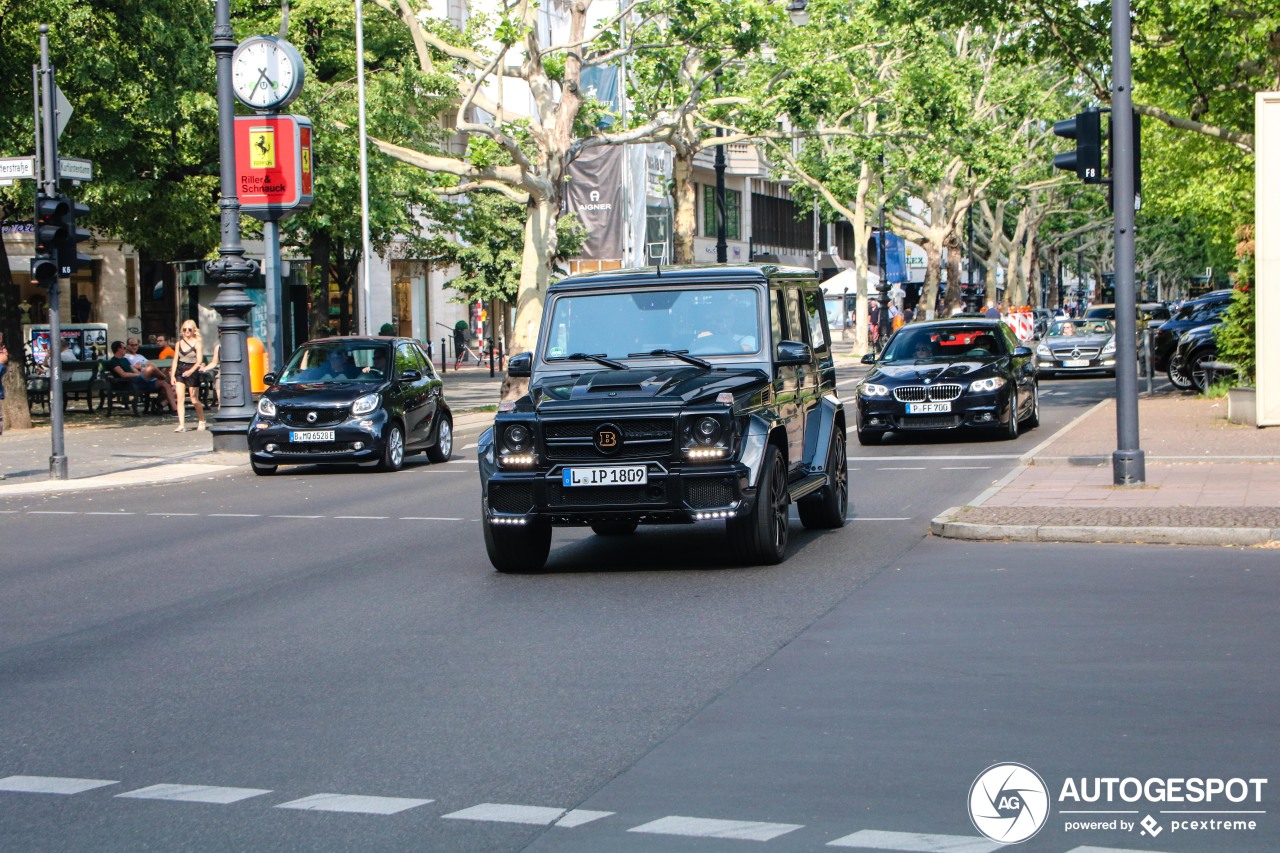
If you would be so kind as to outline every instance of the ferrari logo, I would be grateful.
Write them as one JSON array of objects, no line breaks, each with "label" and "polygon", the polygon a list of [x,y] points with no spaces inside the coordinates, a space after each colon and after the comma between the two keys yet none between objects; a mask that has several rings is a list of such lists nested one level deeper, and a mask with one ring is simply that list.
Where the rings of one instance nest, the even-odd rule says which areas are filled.
[{"label": "ferrari logo", "polygon": [[276,167],[276,149],[274,137],[275,131],[274,127],[267,126],[250,128],[250,169],[272,169]]}]

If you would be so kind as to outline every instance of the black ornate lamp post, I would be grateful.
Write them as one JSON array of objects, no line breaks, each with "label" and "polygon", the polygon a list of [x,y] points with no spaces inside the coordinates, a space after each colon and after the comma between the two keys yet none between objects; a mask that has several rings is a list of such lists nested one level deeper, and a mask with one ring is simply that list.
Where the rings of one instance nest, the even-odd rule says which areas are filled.
[{"label": "black ornate lamp post", "polygon": [[886,201],[884,189],[885,159],[883,151],[880,156],[881,166],[881,201],[879,209],[879,280],[877,286],[879,293],[880,310],[878,320],[878,338],[880,346],[884,345],[891,330],[891,324],[889,316],[890,288],[887,272],[887,245],[885,215],[885,207]]},{"label": "black ornate lamp post", "polygon": [[[717,242],[716,247],[716,255],[717,263],[727,263],[728,258],[727,247],[727,219],[725,176],[726,167],[725,148],[724,144],[717,144],[714,158],[715,182],[715,218]],[[715,92],[718,97],[721,93],[721,70],[715,69]],[[718,125],[714,131],[717,138],[723,137],[725,131]]]},{"label": "black ornate lamp post", "polygon": [[218,283],[219,293],[211,306],[220,314],[219,335],[220,407],[210,427],[214,450],[247,451],[247,430],[254,413],[251,396],[246,346],[249,314],[255,303],[245,295],[245,285],[258,274],[259,267],[256,261],[245,259],[240,239],[240,206],[236,190],[234,133],[234,98],[231,75],[232,54],[237,47],[230,21],[230,0],[216,0],[212,48],[216,62],[217,97],[219,124],[221,198],[219,203],[221,226],[220,258],[205,265],[206,276]]}]

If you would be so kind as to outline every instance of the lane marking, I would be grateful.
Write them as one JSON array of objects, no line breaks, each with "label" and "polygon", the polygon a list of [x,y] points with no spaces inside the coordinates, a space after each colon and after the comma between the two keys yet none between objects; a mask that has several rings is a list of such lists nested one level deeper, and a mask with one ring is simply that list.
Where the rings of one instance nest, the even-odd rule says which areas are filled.
[{"label": "lane marking", "polygon": [[151,513],[146,513],[146,515],[156,517],[191,517],[198,516],[198,513],[176,512],[155,512]]},{"label": "lane marking", "polygon": [[1116,848],[1089,846],[1080,846],[1066,852],[1069,853],[1160,853],[1160,851],[1142,851],[1126,848]]},{"label": "lane marking", "polygon": [[332,516],[336,520],[385,520],[390,517],[385,516]]},{"label": "lane marking", "polygon": [[443,818],[549,826],[567,813],[561,808],[491,803],[483,803],[478,805],[442,816]]},{"label": "lane marking", "polygon": [[109,516],[115,516],[134,515],[135,513],[127,511],[86,511],[84,515]]},{"label": "lane marking", "polygon": [[1023,454],[988,454],[946,455],[918,454],[914,455],[889,455],[885,456],[863,455],[853,456],[849,459],[865,462],[911,461],[915,462],[924,461],[985,461],[1016,460],[1022,458]]},{"label": "lane marking", "polygon": [[887,467],[881,467],[874,469],[880,471],[912,470],[927,470],[927,468],[923,466],[891,466]]},{"label": "lane marking", "polygon": [[846,517],[846,521],[909,521],[914,520],[910,517]]},{"label": "lane marking", "polygon": [[569,811],[553,824],[557,827],[572,828],[616,814],[614,812],[574,809]]},{"label": "lane marking", "polygon": [[993,466],[943,466],[940,470],[988,470]]},{"label": "lane marking", "polygon": [[235,513],[212,513],[207,516],[213,518],[254,518],[261,517],[261,514]]},{"label": "lane marking", "polygon": [[463,450],[473,449],[477,447],[477,443],[472,442],[462,446],[460,449]]},{"label": "lane marking", "polygon": [[116,795],[119,798],[129,798],[150,799],[218,804],[228,804],[271,793],[270,789],[259,789],[194,785],[170,784],[159,784]]},{"label": "lane marking", "polygon": [[69,515],[79,514],[79,512],[73,511],[51,511],[31,510],[26,513],[30,515],[35,514]]},{"label": "lane marking", "polygon": [[989,853],[1004,846],[984,838],[870,830],[862,830],[830,842],[826,846],[868,848],[881,850],[908,851],[915,853]]},{"label": "lane marking", "polygon": [[685,836],[767,841],[803,827],[803,825],[744,821],[709,819],[678,816],[669,816],[626,830],[632,832]]},{"label": "lane marking", "polygon": [[277,805],[275,808],[317,811],[390,815],[433,802],[429,799],[419,799],[321,793]]},{"label": "lane marking", "polygon": [[400,517],[399,520],[411,520],[434,521],[464,521],[467,519],[451,517]]},{"label": "lane marking", "polygon": [[320,519],[325,517],[321,515],[271,515],[270,518],[289,519]]},{"label": "lane marking", "polygon": [[70,795],[102,787],[119,784],[116,780],[83,779],[79,778],[13,775],[0,779],[0,791]]}]

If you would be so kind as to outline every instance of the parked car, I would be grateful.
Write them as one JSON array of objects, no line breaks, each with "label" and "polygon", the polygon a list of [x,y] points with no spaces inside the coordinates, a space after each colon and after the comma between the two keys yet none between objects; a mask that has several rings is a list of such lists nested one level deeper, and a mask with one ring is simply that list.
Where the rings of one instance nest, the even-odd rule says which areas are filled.
[{"label": "parked car", "polygon": [[1116,347],[1114,322],[1109,320],[1075,320],[1066,319],[1053,322],[1047,334],[1037,347],[1038,367],[1040,377],[1051,377],[1061,374],[1093,373],[1100,372],[1114,376],[1116,368],[1115,351]]},{"label": "parked car", "polygon": [[896,333],[878,359],[870,353],[861,360],[874,368],[856,387],[857,432],[860,443],[874,446],[889,431],[971,429],[1015,439],[1022,424],[1032,428],[1039,425],[1038,376],[1033,350],[1021,345],[1007,325],[997,320],[956,319],[907,325]]},{"label": "parked car", "polygon": [[[1230,304],[1232,291],[1225,288],[1186,302],[1172,318],[1155,331],[1152,342],[1152,362],[1154,370],[1169,371],[1171,358],[1177,347],[1179,340],[1184,333],[1197,326],[1216,325],[1222,321],[1222,316]],[[1171,371],[1169,380],[1179,387],[1190,387],[1186,378],[1180,374],[1176,379]]]},{"label": "parked car", "polygon": [[355,463],[376,461],[379,471],[395,471],[401,467],[406,455],[422,452],[434,463],[448,460],[453,447],[452,416],[444,397],[442,381],[421,346],[412,339],[385,337],[337,337],[315,340],[298,347],[280,375],[266,374],[267,390],[260,399],[248,434],[251,468],[258,475],[272,474],[283,464]]},{"label": "parked car", "polygon": [[[1162,302],[1140,302],[1135,306],[1139,328],[1145,328],[1149,326],[1157,326],[1170,319],[1171,313],[1168,307]],[[1084,319],[1089,320],[1099,319],[1115,321],[1116,304],[1105,303],[1091,306],[1085,312]]]},{"label": "parked car", "polygon": [[1207,385],[1205,364],[1217,360],[1216,338],[1217,324],[1198,326],[1187,331],[1180,337],[1175,353],[1171,359],[1168,370],[1171,381],[1177,387],[1183,390],[1203,391]]},{"label": "parked car", "polygon": [[835,370],[822,294],[812,270],[754,264],[685,266],[602,272],[571,276],[549,285],[536,350],[509,359],[508,377],[530,380],[526,395],[500,406],[493,425],[478,438],[483,533],[489,559],[498,572],[540,571],[548,557],[553,527],[589,525],[598,536],[626,536],[642,524],[679,524],[723,519],[733,559],[746,564],[777,564],[786,558],[790,504],[797,503],[801,522],[808,528],[839,528],[845,523],[848,495],[844,409],[834,390]]}]

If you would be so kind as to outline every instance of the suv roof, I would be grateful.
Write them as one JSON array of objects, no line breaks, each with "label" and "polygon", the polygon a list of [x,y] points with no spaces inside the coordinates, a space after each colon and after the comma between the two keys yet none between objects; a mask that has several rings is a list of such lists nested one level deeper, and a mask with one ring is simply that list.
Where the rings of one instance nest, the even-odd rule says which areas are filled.
[{"label": "suv roof", "polygon": [[753,283],[775,279],[816,280],[816,275],[812,269],[770,264],[716,264],[708,263],[663,267],[647,267],[574,274],[552,283],[548,288],[548,292],[609,287],[629,288],[644,287],[663,287],[671,285],[706,283]]}]

